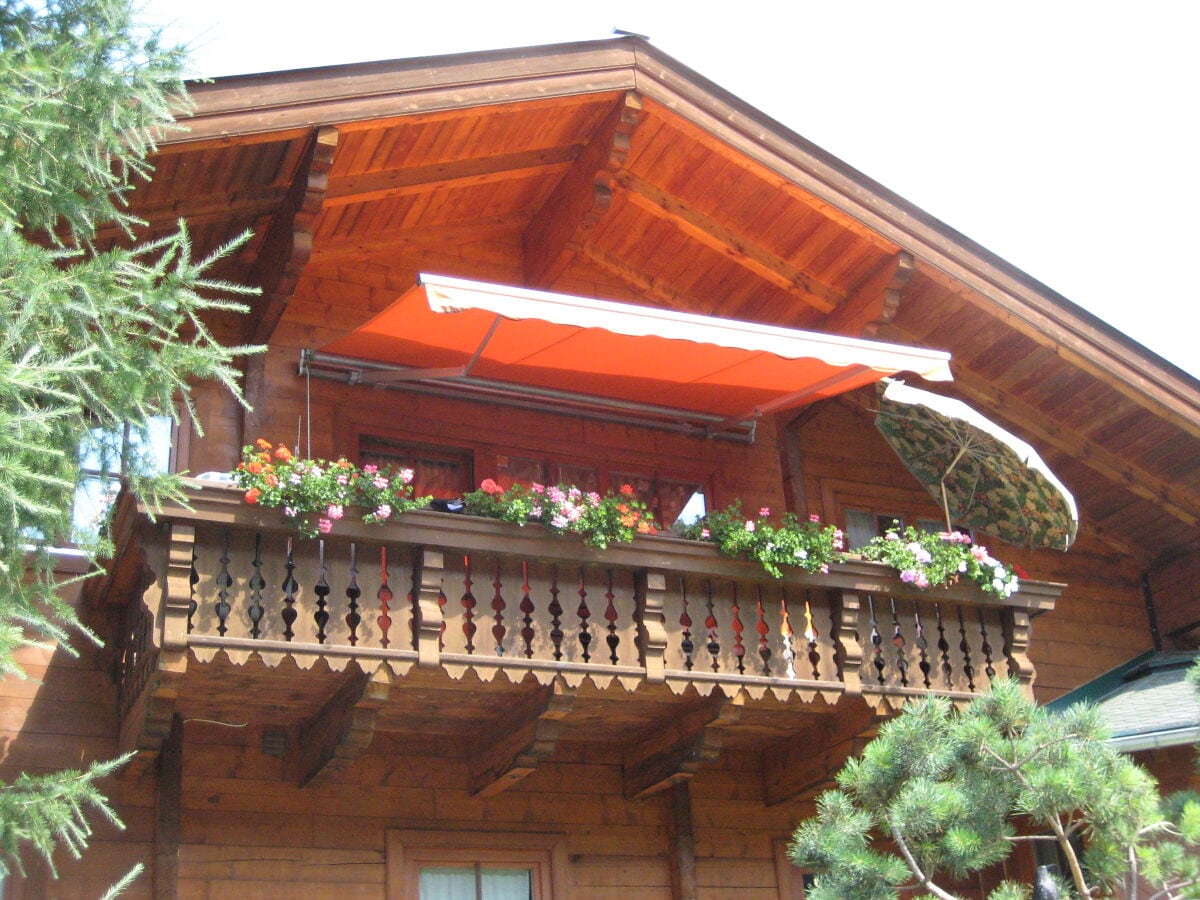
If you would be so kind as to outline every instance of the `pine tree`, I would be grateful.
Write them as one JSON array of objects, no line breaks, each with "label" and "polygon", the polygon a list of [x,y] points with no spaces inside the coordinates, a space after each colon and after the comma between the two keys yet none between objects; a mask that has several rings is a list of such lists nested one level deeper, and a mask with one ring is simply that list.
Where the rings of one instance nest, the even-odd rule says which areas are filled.
[{"label": "pine tree", "polygon": [[[186,230],[141,246],[132,245],[136,223],[127,210],[127,198],[137,181],[151,175],[146,161],[157,137],[173,123],[171,104],[183,97],[183,53],[136,26],[129,0],[0,0],[0,677],[22,677],[13,654],[20,647],[49,639],[68,643],[86,634],[71,607],[61,600],[50,549],[71,532],[74,493],[80,480],[81,449],[115,434],[143,436],[152,416],[174,415],[177,401],[189,402],[189,386],[197,380],[216,379],[239,397],[235,362],[245,348],[222,348],[202,321],[213,311],[241,307],[225,298],[239,289],[206,277],[211,260],[193,261]],[[22,777],[0,788],[0,850],[19,865],[19,853],[26,844],[48,857],[58,843],[77,854],[87,844],[89,811],[116,819],[96,784],[115,764],[101,763],[81,772]],[[135,489],[150,494],[171,489],[169,482],[146,477],[134,465],[125,467]],[[101,249],[97,241],[100,227],[125,233],[124,248]],[[0,855],[0,875],[8,868]]]},{"label": "pine tree", "polygon": [[[792,861],[819,874],[809,900],[873,900],[911,894],[956,900],[944,886],[946,877],[960,878],[1005,859],[1017,843],[1040,839],[1056,844],[1068,865],[1058,896],[1103,897],[1120,888],[1126,897],[1137,897],[1139,877],[1158,886],[1150,894],[1158,900],[1200,896],[1200,797],[1191,793],[1160,801],[1154,780],[1145,770],[1105,742],[1106,733],[1095,710],[1081,705],[1055,716],[1023,697],[1015,682],[1002,682],[958,712],[943,698],[930,698],[911,705],[884,726],[859,759],[851,760],[837,776],[839,789],[818,797],[816,816],[802,823],[793,836]],[[1027,887],[1007,882],[991,894],[992,900],[1015,900],[1030,896]]]}]

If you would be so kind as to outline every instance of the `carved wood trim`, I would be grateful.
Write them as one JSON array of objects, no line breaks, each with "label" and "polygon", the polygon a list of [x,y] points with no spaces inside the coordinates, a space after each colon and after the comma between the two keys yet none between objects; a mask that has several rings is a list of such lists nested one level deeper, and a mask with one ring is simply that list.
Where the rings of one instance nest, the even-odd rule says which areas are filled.
[{"label": "carved wood trim", "polygon": [[378,709],[388,698],[392,682],[391,671],[385,666],[380,666],[371,674],[360,672],[348,677],[314,717],[301,727],[299,746],[300,758],[300,787],[322,782],[332,775],[346,770],[370,744],[373,737]]},{"label": "carved wood trim", "polygon": [[740,691],[732,698],[713,698],[666,726],[658,725],[639,743],[626,749],[623,759],[624,795],[627,799],[639,799],[652,795],[693,777],[703,767],[719,758],[722,742],[722,728],[737,723],[746,699],[745,693]]},{"label": "carved wood trim", "polygon": [[163,596],[162,615],[162,638],[161,645],[163,649],[182,650],[187,644],[189,610],[193,594],[192,577],[196,538],[196,530],[194,526],[176,522],[169,526],[166,584]]},{"label": "carved wood trim", "polygon": [[1005,656],[1008,661],[1009,675],[1018,681],[1025,696],[1033,700],[1033,688],[1036,677],[1036,670],[1028,654],[1032,633],[1032,624],[1030,615],[1022,610],[1006,610],[1001,612],[1003,635],[1005,643]]},{"label": "carved wood trim", "polygon": [[898,312],[903,291],[915,270],[915,260],[911,253],[902,251],[886,259],[855,288],[841,306],[820,324],[823,331],[873,339],[882,327],[892,322]]},{"label": "carved wood trim", "polygon": [[414,642],[418,655],[417,661],[419,666],[430,667],[439,665],[441,654],[441,637],[444,623],[442,612],[442,584],[444,565],[444,554],[439,550],[419,549],[415,552],[414,564],[416,573],[413,600]]},{"label": "carved wood trim", "polygon": [[564,684],[561,679],[556,679],[550,686],[540,687],[523,702],[504,714],[499,721],[483,731],[493,738],[469,759],[470,793],[478,797],[488,797],[502,792],[534,771],[542,760],[550,758],[556,749],[560,722],[571,711],[577,692]]},{"label": "carved wood trim", "polygon": [[652,683],[665,682],[665,656],[668,644],[664,606],[666,591],[666,576],[660,572],[645,572],[640,578],[638,587],[640,610],[638,636],[641,661],[644,668],[646,681]]},{"label": "carved wood trim", "polygon": [[847,696],[858,696],[862,693],[861,672],[864,650],[859,636],[860,620],[862,609],[862,595],[853,591],[840,591],[834,593],[834,619],[838,630],[834,638],[840,675]]},{"label": "carved wood trim", "polygon": [[625,92],[559,183],[558,188],[534,217],[524,239],[525,273],[527,284],[548,288],[560,276],[574,255],[573,245],[582,244],[584,235],[598,223],[610,206],[615,175],[627,158],[632,135],[642,118],[642,99],[634,92]]}]

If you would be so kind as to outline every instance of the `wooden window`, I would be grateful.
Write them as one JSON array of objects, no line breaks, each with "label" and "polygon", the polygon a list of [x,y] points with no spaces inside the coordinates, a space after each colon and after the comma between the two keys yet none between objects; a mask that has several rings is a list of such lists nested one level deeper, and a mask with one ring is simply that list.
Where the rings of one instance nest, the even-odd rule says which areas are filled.
[{"label": "wooden window", "polygon": [[73,538],[93,537],[117,494],[120,477],[132,471],[141,471],[149,474],[178,471],[175,452],[177,427],[171,416],[152,416],[147,421],[147,433],[139,436],[128,424],[120,431],[95,428],[80,449],[81,478],[75,492],[73,516]]},{"label": "wooden window", "polygon": [[561,835],[543,834],[401,830],[391,830],[387,837],[387,895],[390,900],[550,900],[566,895],[566,842]]},{"label": "wooden window", "polygon": [[459,448],[403,442],[388,438],[363,435],[359,443],[359,463],[412,469],[414,473],[413,485],[416,496],[431,496],[442,499],[458,497],[474,488],[474,481],[471,451]]}]

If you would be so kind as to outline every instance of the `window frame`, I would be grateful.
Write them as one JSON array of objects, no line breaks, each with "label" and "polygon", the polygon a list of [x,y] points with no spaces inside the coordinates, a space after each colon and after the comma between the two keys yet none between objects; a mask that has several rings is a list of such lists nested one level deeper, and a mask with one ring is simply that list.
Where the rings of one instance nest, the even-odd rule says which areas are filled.
[{"label": "window frame", "polygon": [[529,833],[408,829],[388,829],[386,836],[386,895],[389,900],[415,900],[419,895],[420,868],[440,865],[460,867],[477,864],[527,869],[531,871],[535,900],[553,900],[565,897],[567,889],[567,856],[565,835],[554,833]]}]

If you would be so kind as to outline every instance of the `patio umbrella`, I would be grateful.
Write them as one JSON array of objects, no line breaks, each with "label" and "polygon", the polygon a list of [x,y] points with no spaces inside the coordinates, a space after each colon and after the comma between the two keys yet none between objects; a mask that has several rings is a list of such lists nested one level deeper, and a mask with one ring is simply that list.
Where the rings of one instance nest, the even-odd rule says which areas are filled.
[{"label": "patio umbrella", "polygon": [[910,471],[941,503],[949,531],[952,523],[989,533],[1013,544],[1066,550],[1074,539],[1079,519],[1073,497],[1030,445],[960,401],[907,386],[901,381],[890,381],[880,395],[876,426]]}]

